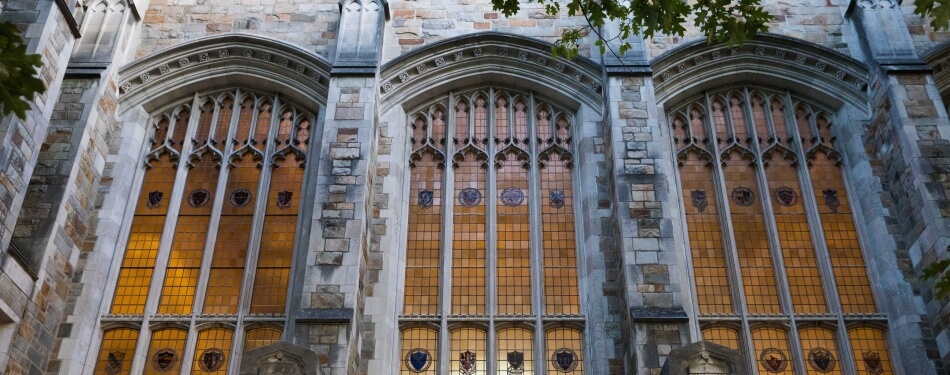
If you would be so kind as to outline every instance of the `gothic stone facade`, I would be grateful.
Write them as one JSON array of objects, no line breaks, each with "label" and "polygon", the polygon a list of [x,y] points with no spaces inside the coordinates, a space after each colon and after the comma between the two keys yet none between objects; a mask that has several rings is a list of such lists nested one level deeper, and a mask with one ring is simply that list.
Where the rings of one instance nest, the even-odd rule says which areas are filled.
[{"label": "gothic stone facade", "polygon": [[[0,21],[14,22],[43,64],[38,74],[47,86],[24,119],[0,118],[0,374],[256,373],[336,374],[487,373],[683,374],[716,373],[950,374],[950,302],[934,296],[931,283],[918,277],[922,268],[950,254],[950,123],[945,103],[950,93],[950,38],[912,14],[912,0],[763,1],[774,18],[769,33],[741,46],[709,45],[691,28],[685,37],[634,38],[628,55],[601,54],[590,33],[574,61],[551,56],[550,47],[564,28],[585,25],[582,16],[547,16],[537,4],[505,18],[486,0],[313,0],[0,0]],[[235,189],[244,176],[260,182],[258,190]],[[236,253],[214,253],[229,241],[243,241]],[[552,277],[557,259],[570,263]]]}]

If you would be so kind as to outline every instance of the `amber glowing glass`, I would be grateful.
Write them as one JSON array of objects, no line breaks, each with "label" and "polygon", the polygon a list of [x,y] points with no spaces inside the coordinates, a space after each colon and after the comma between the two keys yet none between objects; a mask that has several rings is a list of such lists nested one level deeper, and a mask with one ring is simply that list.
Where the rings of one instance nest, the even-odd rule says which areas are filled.
[{"label": "amber glowing glass", "polygon": [[498,344],[496,358],[498,359],[496,367],[498,375],[520,374],[527,375],[531,375],[535,374],[535,370],[533,340],[533,332],[527,329],[521,328],[506,328],[499,331],[497,335]]},{"label": "amber glowing glass", "polygon": [[[556,328],[547,330],[545,334],[546,346],[547,374],[561,374],[580,375],[584,373],[584,353],[582,332],[578,330],[569,328]],[[558,362],[558,353],[563,357],[571,356],[571,360],[562,359]]]},{"label": "amber glowing glass", "polygon": [[711,327],[702,329],[702,339],[708,341],[736,350],[740,350],[740,342],[738,331],[732,328],[724,327]]},{"label": "amber glowing glass", "polygon": [[131,329],[122,328],[107,331],[104,333],[102,343],[100,347],[95,373],[97,375],[127,375],[131,374],[131,365],[134,358],[136,341],[138,337],[138,331]]},{"label": "amber glowing glass", "polygon": [[[470,373],[474,375],[485,375],[487,370],[486,363],[487,358],[486,347],[486,342],[487,336],[486,332],[480,329],[470,328],[463,328],[454,330],[450,334],[450,375],[461,375]],[[470,366],[474,366],[473,370]]]},{"label": "amber glowing glass", "polygon": [[788,341],[787,333],[781,329],[769,327],[765,327],[752,330],[752,334],[754,353],[754,359],[761,374],[776,374],[791,375],[795,373]]},{"label": "amber glowing glass", "polygon": [[211,328],[199,332],[196,345],[195,356],[191,373],[193,375],[203,375],[208,374],[225,375],[228,371],[228,361],[230,361],[233,332],[227,329],[221,328]]},{"label": "amber glowing glass", "polygon": [[[405,375],[433,375],[438,373],[438,362],[439,358],[438,345],[438,331],[426,328],[411,328],[402,331],[401,346],[402,347],[399,368],[401,369],[400,374]],[[419,366],[418,370],[411,366]]]},{"label": "amber glowing glass", "polygon": [[894,374],[893,368],[890,360],[884,333],[882,330],[872,327],[857,327],[848,330],[848,334],[851,341],[851,345],[854,357],[856,361],[856,367],[859,375],[887,375]]},{"label": "amber glowing glass", "polygon": [[802,357],[806,363],[805,369],[809,375],[818,375],[827,374],[836,375],[844,373],[840,362],[840,354],[837,347],[835,339],[835,334],[833,330],[824,328],[811,327],[798,330],[801,343]]},{"label": "amber glowing glass", "polygon": [[496,195],[502,198],[497,206],[497,251],[497,312],[502,315],[526,315],[531,313],[532,300],[531,277],[531,255],[529,209],[527,160],[518,160],[519,153],[513,149],[501,163],[500,168],[496,169],[497,179]]},{"label": "amber glowing glass", "polygon": [[455,170],[455,201],[453,227],[452,290],[452,314],[478,315],[485,314],[486,304],[486,226],[485,203],[484,195],[486,170],[482,167],[475,151],[465,154]]},{"label": "amber glowing glass", "polygon": [[282,332],[280,329],[271,327],[262,327],[248,330],[245,336],[244,351],[246,352],[278,342],[279,343]]},{"label": "amber glowing glass", "polygon": [[148,362],[145,367],[144,372],[145,375],[162,375],[170,373],[179,373],[181,368],[182,358],[183,357],[187,331],[183,330],[169,328],[157,330],[152,333],[151,340],[146,358]]}]

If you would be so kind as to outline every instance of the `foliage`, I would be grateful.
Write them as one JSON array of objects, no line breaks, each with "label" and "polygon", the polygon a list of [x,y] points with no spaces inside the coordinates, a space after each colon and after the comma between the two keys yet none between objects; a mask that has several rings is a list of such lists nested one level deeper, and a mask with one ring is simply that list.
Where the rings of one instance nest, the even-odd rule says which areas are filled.
[{"label": "foliage", "polygon": [[[569,14],[582,15],[586,18],[588,26],[565,30],[556,44],[554,54],[572,58],[577,55],[578,41],[592,31],[599,36],[595,42],[603,54],[608,48],[607,41],[599,33],[600,28],[608,22],[618,22],[620,33],[615,38],[620,40],[619,55],[623,54],[630,48],[629,37],[638,34],[648,38],[658,34],[682,36],[686,30],[685,25],[689,16],[694,15],[693,24],[706,36],[709,43],[724,42],[731,45],[740,44],[757,33],[767,31],[767,24],[773,17],[762,8],[759,0],[697,0],[691,5],[685,0],[567,0],[565,7]],[[520,11],[520,0],[492,0],[494,8],[508,17]],[[561,14],[562,4],[557,0],[523,0],[543,5],[547,14],[554,16]],[[611,50],[615,55],[619,52]]]},{"label": "foliage", "polygon": [[[939,260],[922,269],[921,276],[925,279],[934,280],[933,290],[936,297],[941,298],[950,296],[950,258],[947,259]],[[950,251],[950,246],[948,246],[947,251]]]},{"label": "foliage", "polygon": [[919,16],[925,19],[930,17],[930,25],[937,31],[945,31],[950,29],[950,0],[915,0],[914,5],[915,6],[914,13]]},{"label": "foliage", "polygon": [[14,113],[18,118],[23,119],[34,95],[41,93],[46,89],[43,81],[36,77],[37,73],[36,69],[42,65],[41,58],[39,54],[27,54],[25,45],[19,35],[19,31],[13,23],[3,22],[0,26],[0,117]]}]

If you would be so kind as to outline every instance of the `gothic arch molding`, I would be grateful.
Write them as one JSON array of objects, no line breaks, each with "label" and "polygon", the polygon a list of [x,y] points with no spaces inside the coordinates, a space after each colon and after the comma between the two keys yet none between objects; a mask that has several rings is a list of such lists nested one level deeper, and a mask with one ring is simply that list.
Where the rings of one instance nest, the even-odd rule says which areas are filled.
[{"label": "gothic arch molding", "polygon": [[583,105],[597,109],[601,109],[603,87],[600,66],[591,60],[584,58],[569,60],[551,57],[551,44],[530,38],[497,32],[484,32],[444,40],[416,50],[391,61],[382,67],[379,92],[380,110],[383,114],[395,105],[401,105],[406,109],[415,107],[435,93],[481,85],[509,86],[513,81],[517,81],[519,87],[537,92],[575,109]]},{"label": "gothic arch molding", "polygon": [[330,66],[326,59],[301,47],[275,39],[252,34],[228,33],[195,40],[158,51],[137,60],[119,70],[119,85],[120,113],[140,105],[149,111],[167,104],[169,100],[216,88],[228,86],[249,87],[264,91],[279,92],[299,104],[313,108],[324,106],[326,100]]},{"label": "gothic arch molding", "polygon": [[754,83],[789,89],[836,108],[846,103],[864,112],[869,112],[867,94],[868,72],[863,63],[832,50],[800,40],[773,34],[763,34],[739,46],[709,45],[703,40],[692,42],[658,56],[651,62],[658,104],[670,101],[676,102],[685,97],[695,95],[707,88],[733,84]]}]

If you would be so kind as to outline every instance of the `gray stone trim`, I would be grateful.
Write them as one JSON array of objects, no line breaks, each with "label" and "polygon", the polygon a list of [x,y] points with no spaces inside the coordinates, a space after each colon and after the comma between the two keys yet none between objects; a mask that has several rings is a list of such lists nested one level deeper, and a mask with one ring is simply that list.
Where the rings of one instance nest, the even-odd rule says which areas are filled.
[{"label": "gray stone trim", "polygon": [[838,108],[845,102],[866,110],[867,102],[868,70],[864,64],[852,58],[826,48],[800,40],[772,34],[762,34],[740,46],[709,45],[702,40],[689,43],[660,55],[651,62],[654,73],[657,103],[662,103],[674,99],[698,94],[704,88],[743,81],[758,81],[781,82],[781,86],[799,92],[806,92],[818,101]]},{"label": "gray stone trim", "polygon": [[740,351],[735,350],[707,341],[699,341],[673,350],[669,355],[660,373],[662,375],[686,375],[691,374],[690,367],[699,361],[710,363],[719,362],[727,367],[729,375],[743,374],[747,374],[751,373],[747,367],[746,362]]},{"label": "gray stone trim", "polygon": [[307,308],[305,309],[300,309],[294,319],[297,324],[311,324],[334,323],[349,323],[354,315],[354,308]]},{"label": "gray stone trim", "polygon": [[472,85],[493,85],[504,86],[513,80],[523,83],[522,89],[538,92],[550,97],[574,110],[578,109],[582,103],[592,108],[601,108],[603,91],[602,73],[600,65],[593,61],[582,57],[572,60],[551,57],[551,44],[531,38],[496,32],[484,32],[443,40],[399,57],[381,67],[379,94],[380,112],[384,113],[393,106],[400,105],[407,109],[415,107],[435,93],[466,88]]},{"label": "gray stone trim", "polygon": [[120,87],[120,113],[137,105],[145,105],[148,112],[167,103],[168,98],[176,98],[215,87],[221,87],[223,79],[235,86],[253,87],[264,90],[279,91],[294,102],[309,108],[316,108],[325,104],[331,65],[322,57],[301,47],[272,38],[248,34],[228,33],[195,40],[155,52],[120,69],[118,83]]},{"label": "gray stone trim", "polygon": [[245,353],[240,368],[240,375],[273,374],[320,375],[319,359],[316,353],[305,348],[284,342],[279,342],[270,345],[255,349]]}]

